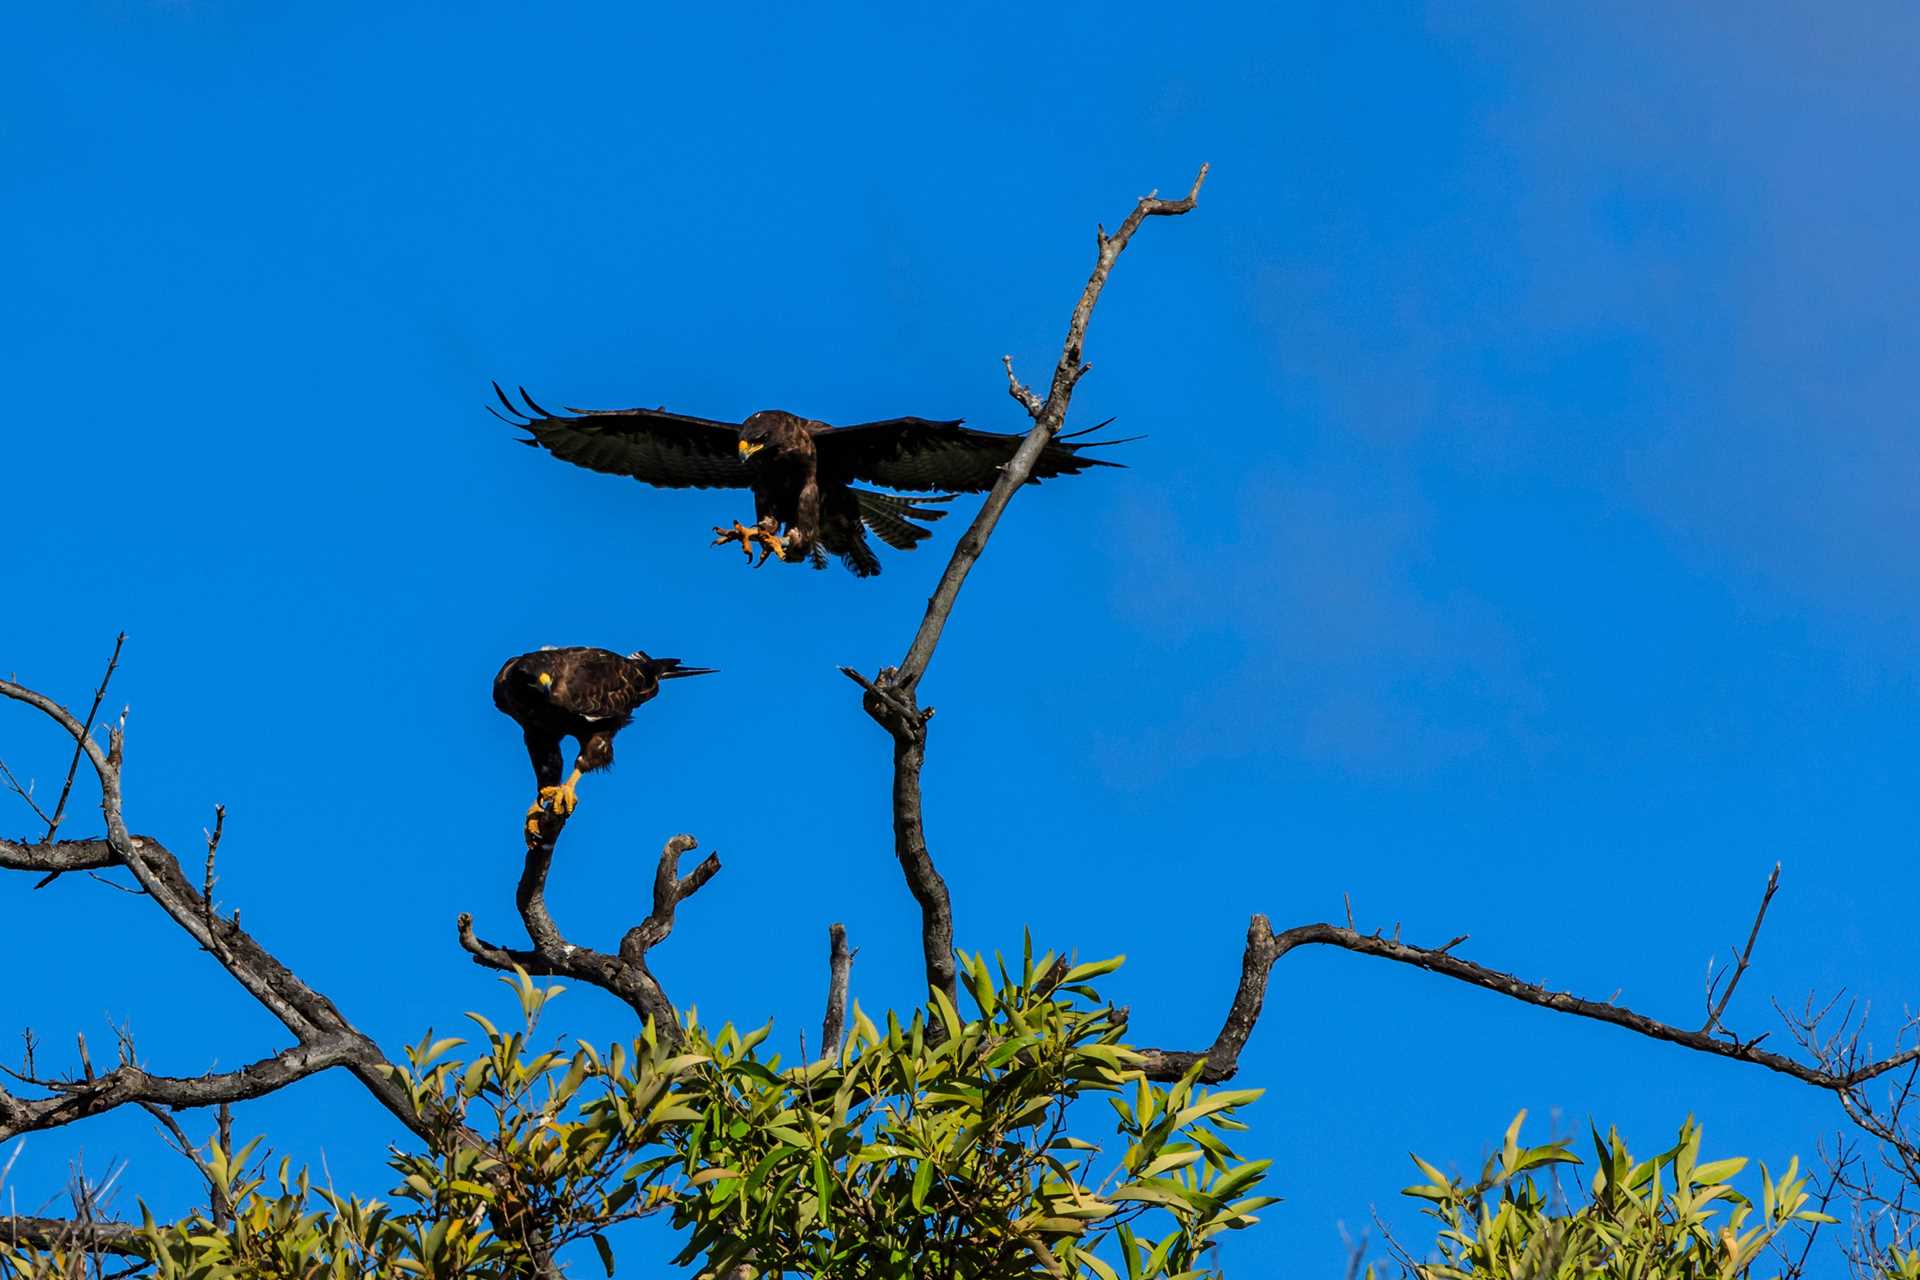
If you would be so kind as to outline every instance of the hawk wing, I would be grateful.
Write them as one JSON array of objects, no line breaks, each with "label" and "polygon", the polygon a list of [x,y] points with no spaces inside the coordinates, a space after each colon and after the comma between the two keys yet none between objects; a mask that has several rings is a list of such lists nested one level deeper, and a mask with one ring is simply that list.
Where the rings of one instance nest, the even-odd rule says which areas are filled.
[{"label": "hawk wing", "polygon": [[[983,492],[992,488],[1004,464],[1011,460],[1025,436],[981,431],[965,427],[960,420],[940,421],[908,417],[826,429],[814,435],[822,472],[841,480],[861,480],[895,489],[953,492]],[[1122,440],[1067,442],[1072,436],[1084,435],[1097,427],[1057,437],[1042,451],[1033,468],[1030,483],[1061,475],[1076,474],[1090,467],[1125,465],[1082,454],[1085,449],[1127,442]]]},{"label": "hawk wing", "polygon": [[544,448],[558,458],[594,471],[629,476],[654,486],[707,488],[748,487],[746,470],[738,455],[738,425],[657,410],[639,409],[591,411],[568,410],[569,417],[552,415],[519,389],[525,409],[514,405],[497,383],[493,386],[507,414],[488,408],[499,418],[531,434],[524,444]]},{"label": "hawk wing", "polygon": [[631,661],[612,651],[589,646],[559,650],[551,664],[554,677],[551,702],[571,714],[595,721],[623,719],[657,690],[657,682],[643,662]]}]

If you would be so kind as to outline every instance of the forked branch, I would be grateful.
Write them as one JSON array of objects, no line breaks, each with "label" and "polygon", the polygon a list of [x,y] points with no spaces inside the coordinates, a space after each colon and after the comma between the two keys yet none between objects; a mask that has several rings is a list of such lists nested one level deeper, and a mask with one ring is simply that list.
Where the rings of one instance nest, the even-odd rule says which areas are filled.
[{"label": "forked branch", "polygon": [[[118,642],[87,719],[78,718],[50,697],[11,680],[0,680],[0,696],[38,710],[70,737],[98,780],[105,835],[91,839],[53,840],[73,790],[70,776],[48,821],[46,835],[36,843],[0,840],[0,869],[46,873],[124,868],[146,895],[296,1037],[295,1045],[235,1071],[198,1077],[157,1075],[134,1060],[131,1046],[123,1041],[118,1066],[96,1075],[82,1048],[82,1075],[68,1079],[42,1078],[30,1064],[13,1076],[46,1096],[26,1097],[0,1089],[0,1138],[58,1126],[131,1104],[178,1109],[211,1106],[262,1096],[323,1070],[344,1066],[394,1118],[424,1139],[438,1136],[421,1118],[378,1046],[349,1022],[329,999],[295,975],[239,924],[238,917],[218,915],[210,899],[212,839],[207,870],[198,886],[186,875],[179,859],[157,838],[131,835],[123,816],[121,774],[125,745],[124,717],[110,728],[105,748],[94,737],[92,724],[121,651]],[[118,1224],[0,1217],[0,1237],[38,1246],[83,1241],[91,1249],[126,1252],[133,1230]]]},{"label": "forked branch", "polygon": [[925,836],[920,775],[924,765],[927,726],[934,709],[919,706],[916,694],[965,581],[1015,492],[1029,480],[1034,464],[1064,422],[1075,386],[1090,368],[1083,360],[1085,335],[1095,307],[1116,261],[1147,217],[1182,215],[1195,207],[1208,170],[1203,163],[1186,198],[1162,201],[1155,193],[1141,199],[1112,235],[1098,229],[1096,262],[1070,318],[1066,337],[1044,400],[1020,383],[1010,357],[1003,358],[1011,393],[1027,410],[1034,423],[955,547],[902,662],[869,679],[849,666],[840,669],[864,690],[863,707],[894,739],[892,803],[896,857],[922,915],[923,958],[929,988],[957,998],[950,894],[932,859]]},{"label": "forked branch", "polygon": [[1044,401],[1021,384],[1014,372],[1011,356],[1003,357],[1012,396],[1026,408],[1034,425],[957,545],[906,655],[891,682],[912,691],[925,673],[964,581],[978,560],[1012,496],[1029,479],[1035,461],[1065,420],[1076,384],[1091,368],[1083,359],[1086,330],[1115,263],[1148,217],[1182,215],[1195,209],[1209,166],[1202,164],[1186,197],[1170,201],[1157,198],[1157,192],[1142,198],[1112,235],[1098,229],[1096,262],[1071,315],[1068,330]]},{"label": "forked branch", "polygon": [[474,932],[471,913],[461,913],[456,924],[459,943],[483,967],[510,971],[516,966],[535,976],[565,977],[601,988],[627,1002],[642,1019],[651,1019],[659,1035],[674,1041],[680,1036],[678,1013],[648,966],[648,952],[671,934],[678,905],[705,885],[720,869],[719,857],[711,853],[683,877],[678,870],[681,857],[698,846],[691,835],[676,835],[665,844],[656,867],[651,913],[624,935],[616,953],[601,952],[568,942],[555,923],[545,902],[545,887],[556,843],[566,824],[565,816],[547,816],[527,843],[526,858],[516,898],[532,949],[509,948],[480,939]]},{"label": "forked branch", "polygon": [[[0,868],[47,872],[117,866],[128,869],[138,886],[187,934],[297,1037],[299,1044],[288,1059],[346,1066],[381,1104],[411,1129],[420,1126],[407,1094],[391,1077],[391,1068],[375,1044],[351,1025],[326,997],[306,984],[230,917],[219,916],[183,870],[177,857],[156,839],[131,835],[123,819],[120,774],[125,729],[113,726],[104,750],[85,724],[48,696],[9,680],[0,680],[0,695],[39,710],[73,739],[98,779],[106,833],[103,839],[37,843],[0,842]],[[139,1100],[136,1089],[112,1106]],[[217,1090],[208,1093],[206,1105],[223,1101]]]},{"label": "forked branch", "polygon": [[[76,743],[53,813],[47,818],[47,829],[41,844],[51,843],[64,819],[83,755],[82,745]],[[109,660],[83,723],[83,731],[90,735],[99,710],[118,664],[127,637],[124,631],[117,635]],[[55,870],[34,885],[35,890],[43,888],[63,873]]]}]

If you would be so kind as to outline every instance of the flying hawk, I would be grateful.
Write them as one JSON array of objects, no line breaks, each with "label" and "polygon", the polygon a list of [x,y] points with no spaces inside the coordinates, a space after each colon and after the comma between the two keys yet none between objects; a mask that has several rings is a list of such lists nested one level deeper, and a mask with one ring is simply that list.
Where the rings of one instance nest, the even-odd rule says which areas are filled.
[{"label": "flying hawk", "polygon": [[[714,669],[686,667],[676,658],[653,658],[641,651],[625,655],[594,647],[549,647],[508,660],[493,680],[493,697],[496,707],[520,724],[539,790],[526,818],[529,837],[536,834],[543,811],[565,816],[577,806],[576,786],[584,773],[606,768],[613,763],[613,737],[631,722],[633,711],[657,695],[662,680],[709,674]],[[562,737],[575,737],[579,746],[572,774],[562,782]]]},{"label": "flying hawk", "polygon": [[[908,417],[837,427],[779,410],[763,410],[736,424],[649,409],[567,411],[567,416],[553,415],[519,389],[525,408],[515,406],[496,382],[494,388],[508,414],[494,414],[531,434],[528,443],[576,465],[664,487],[749,488],[755,499],[755,524],[715,528],[715,546],[738,541],[750,562],[754,542],[763,548],[756,567],[772,556],[825,568],[825,552],[837,555],[859,578],[878,574],[881,566],[865,536],[869,529],[892,548],[909,551],[931,532],[918,522],[941,519],[947,511],[931,504],[949,501],[956,493],[989,491],[1024,437],[969,429],[960,422]],[[1057,436],[1035,461],[1031,482],[1101,466],[1121,466],[1082,451],[1124,440],[1067,442],[1099,427]],[[852,487],[855,481],[918,492],[919,497],[888,494]]]}]

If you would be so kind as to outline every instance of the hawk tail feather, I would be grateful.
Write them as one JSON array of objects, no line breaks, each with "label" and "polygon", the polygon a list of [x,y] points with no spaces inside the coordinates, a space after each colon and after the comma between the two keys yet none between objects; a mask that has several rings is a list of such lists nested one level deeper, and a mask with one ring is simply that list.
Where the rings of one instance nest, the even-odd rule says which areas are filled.
[{"label": "hawk tail feather", "polygon": [[909,550],[931,535],[931,530],[913,521],[934,521],[945,517],[949,512],[942,507],[926,505],[951,501],[955,495],[947,494],[903,496],[856,489],[862,521],[885,543],[896,550]]},{"label": "hawk tail feather", "polygon": [[640,650],[628,655],[629,659],[646,662],[650,667],[655,678],[661,680],[696,676],[715,673],[718,669],[683,666],[681,658],[653,658]]},{"label": "hawk tail feather", "polygon": [[856,527],[856,536],[849,546],[839,553],[841,560],[856,577],[865,578],[877,575],[881,570],[880,562],[867,541],[864,532]]}]

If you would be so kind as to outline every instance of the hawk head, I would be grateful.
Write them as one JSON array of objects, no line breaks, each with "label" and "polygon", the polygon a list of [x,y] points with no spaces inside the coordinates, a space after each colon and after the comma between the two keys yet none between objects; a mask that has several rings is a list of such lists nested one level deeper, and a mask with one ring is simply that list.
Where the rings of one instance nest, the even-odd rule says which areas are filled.
[{"label": "hawk head", "polygon": [[526,696],[543,699],[552,696],[554,677],[551,671],[524,658],[514,664],[507,676],[508,680]]},{"label": "hawk head", "polygon": [[802,419],[788,412],[777,410],[764,410],[753,414],[744,421],[739,431],[738,452],[742,462],[749,461],[762,451],[771,447],[778,454],[807,436]]}]

